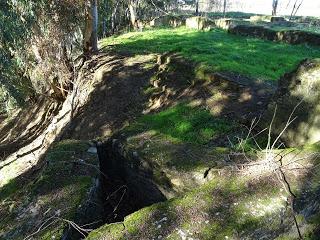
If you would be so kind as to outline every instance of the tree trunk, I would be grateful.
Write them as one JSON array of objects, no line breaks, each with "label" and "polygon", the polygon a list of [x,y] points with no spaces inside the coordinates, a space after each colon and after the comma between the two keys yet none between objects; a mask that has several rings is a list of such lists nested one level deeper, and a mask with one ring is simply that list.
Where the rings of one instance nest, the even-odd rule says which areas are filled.
[{"label": "tree trunk", "polygon": [[227,0],[224,0],[223,9],[223,16],[225,19],[226,14]]},{"label": "tree trunk", "polygon": [[298,5],[298,0],[295,0],[295,2],[293,6],[293,7],[289,20],[291,21],[294,16],[296,15],[304,0],[301,0],[299,4]]},{"label": "tree trunk", "polygon": [[130,20],[132,27],[136,30],[138,28],[137,23],[137,2],[134,0],[130,0],[129,5],[130,16]]},{"label": "tree trunk", "polygon": [[111,14],[110,20],[111,24],[111,33],[114,34],[116,30],[116,14],[117,14],[120,1],[118,1],[115,6]]},{"label": "tree trunk", "polygon": [[93,51],[97,51],[98,49],[98,0],[92,0],[92,6],[93,24],[93,29],[92,38],[93,36],[92,43]]},{"label": "tree trunk", "polygon": [[196,0],[196,8],[195,12],[196,16],[199,16],[199,0]]},{"label": "tree trunk", "polygon": [[273,0],[272,5],[272,16],[276,16],[277,14],[277,9],[279,0]]},{"label": "tree trunk", "polygon": [[98,50],[98,46],[97,42],[98,42],[97,36],[98,24],[98,5],[97,0],[91,0],[87,2],[86,7],[86,20],[84,34],[84,41],[83,48],[84,54],[87,54]]}]

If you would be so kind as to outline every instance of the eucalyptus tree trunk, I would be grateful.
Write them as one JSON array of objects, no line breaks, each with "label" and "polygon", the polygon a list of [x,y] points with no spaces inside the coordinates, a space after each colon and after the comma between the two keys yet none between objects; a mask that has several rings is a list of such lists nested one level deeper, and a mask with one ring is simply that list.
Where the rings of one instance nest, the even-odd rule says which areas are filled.
[{"label": "eucalyptus tree trunk", "polygon": [[130,20],[131,24],[134,29],[137,29],[138,28],[137,19],[138,21],[137,16],[137,0],[130,0],[129,3]]},{"label": "eucalyptus tree trunk", "polygon": [[117,1],[115,6],[113,7],[113,11],[112,11],[110,19],[111,25],[111,33],[114,34],[116,30],[116,17],[118,10],[120,2],[121,1]]},{"label": "eucalyptus tree trunk", "polygon": [[98,39],[97,35],[98,25],[98,5],[97,0],[91,0],[86,2],[86,18],[84,34],[84,44],[83,42],[84,53],[87,54],[98,50]]}]

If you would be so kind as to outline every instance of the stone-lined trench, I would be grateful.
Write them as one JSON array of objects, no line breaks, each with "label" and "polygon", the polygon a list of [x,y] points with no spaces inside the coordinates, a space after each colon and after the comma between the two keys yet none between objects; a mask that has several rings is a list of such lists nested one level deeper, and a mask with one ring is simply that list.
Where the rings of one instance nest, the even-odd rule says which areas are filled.
[{"label": "stone-lined trench", "polygon": [[[147,206],[167,200],[167,197],[159,190],[157,185],[154,183],[153,178],[152,166],[146,161],[140,158],[136,152],[127,152],[119,139],[111,138],[103,142],[96,143],[96,147],[99,160],[100,173],[98,177],[90,190],[86,202],[79,208],[74,221],[80,226],[85,225],[92,229],[98,228],[102,225],[118,222],[122,222],[126,216]],[[68,227],[65,231],[62,240],[71,240],[82,239],[83,235],[75,229]]]}]

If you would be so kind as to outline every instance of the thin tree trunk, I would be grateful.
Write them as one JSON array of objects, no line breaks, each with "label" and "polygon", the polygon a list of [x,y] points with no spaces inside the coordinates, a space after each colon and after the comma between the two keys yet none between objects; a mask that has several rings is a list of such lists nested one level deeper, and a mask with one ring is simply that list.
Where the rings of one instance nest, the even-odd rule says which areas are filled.
[{"label": "thin tree trunk", "polygon": [[303,2],[303,0],[302,0],[296,9],[295,13],[294,14],[295,17],[297,13]]},{"label": "thin tree trunk", "polygon": [[130,20],[132,27],[136,30],[138,26],[137,25],[137,5],[136,1],[132,0],[130,0],[129,5],[130,16]]},{"label": "thin tree trunk", "polygon": [[277,14],[278,0],[273,0],[272,7],[272,16],[276,16]]},{"label": "thin tree trunk", "polygon": [[196,8],[195,12],[196,16],[199,16],[199,0],[196,0]]},{"label": "thin tree trunk", "polygon": [[303,2],[303,0],[300,0],[302,1],[298,4],[297,5],[298,0],[295,0],[295,2],[290,16],[289,20],[293,20],[292,19],[297,13]]},{"label": "thin tree trunk", "polygon": [[109,11],[108,10],[108,1],[106,1],[104,6],[103,7],[104,14],[103,15],[102,31],[102,36],[104,39],[107,35],[107,31],[108,15]]},{"label": "thin tree trunk", "polygon": [[93,51],[97,51],[98,49],[98,1],[96,0],[92,0],[92,8],[93,22],[92,43],[92,49]]},{"label": "thin tree trunk", "polygon": [[115,6],[113,11],[111,15],[111,33],[114,34],[116,29],[116,25],[115,27],[116,23],[115,25],[116,16],[118,9],[120,1],[119,0],[116,4],[116,6]]},{"label": "thin tree trunk", "polygon": [[291,21],[296,7],[297,1],[298,0],[295,0],[295,2],[291,13],[290,16],[289,20]]},{"label": "thin tree trunk", "polygon": [[223,16],[225,19],[226,14],[227,0],[224,0],[223,9]]},{"label": "thin tree trunk", "polygon": [[86,8],[86,18],[84,34],[84,39],[83,48],[84,54],[87,54],[93,51],[97,51],[98,49],[97,42],[97,38],[98,18],[98,8],[97,0],[89,0],[91,1],[87,1]]}]

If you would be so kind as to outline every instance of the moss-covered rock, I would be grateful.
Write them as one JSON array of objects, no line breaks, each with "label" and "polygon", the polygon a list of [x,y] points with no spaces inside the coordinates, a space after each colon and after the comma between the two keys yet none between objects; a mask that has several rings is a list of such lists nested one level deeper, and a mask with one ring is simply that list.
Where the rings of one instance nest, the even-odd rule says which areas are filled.
[{"label": "moss-covered rock", "polygon": [[[293,236],[289,239],[296,239],[297,235],[290,209],[286,207],[286,199],[288,196],[286,192],[277,190],[277,183],[263,180],[250,180],[243,178],[235,178],[231,176],[220,177],[220,178],[210,182],[203,186],[195,190],[191,191],[181,198],[177,198],[142,209],[126,217],[124,222],[106,225],[90,233],[87,239],[91,240],[148,239],[211,239],[252,239],[281,239],[282,236]],[[298,215],[299,222],[303,228],[303,234],[308,235],[318,225],[310,222],[306,225],[303,215]]]},{"label": "moss-covered rock", "polygon": [[281,137],[288,145],[293,146],[308,144],[312,144],[320,141],[320,63],[320,59],[315,59],[311,60],[303,60],[295,70],[285,75],[280,79],[278,89],[263,118],[263,125],[267,127],[271,123],[274,112],[277,111],[273,122],[272,131],[273,135],[278,136],[282,131],[284,129],[287,122],[293,120]]},{"label": "moss-covered rock", "polygon": [[272,16],[270,20],[270,22],[275,23],[281,22],[285,22],[287,20],[283,17],[277,16]]},{"label": "moss-covered rock", "polygon": [[265,21],[266,22],[270,22],[272,17],[273,16],[265,15],[254,15],[256,16],[251,16],[250,19],[250,21],[257,22]]}]

